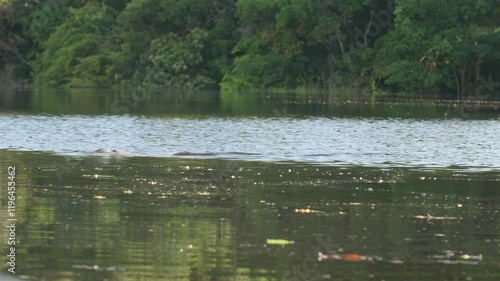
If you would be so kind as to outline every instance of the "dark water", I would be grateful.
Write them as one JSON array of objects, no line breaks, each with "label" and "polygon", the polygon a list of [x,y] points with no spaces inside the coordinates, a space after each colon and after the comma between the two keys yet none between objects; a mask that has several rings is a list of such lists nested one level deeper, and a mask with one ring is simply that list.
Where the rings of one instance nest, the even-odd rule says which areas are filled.
[{"label": "dark water", "polygon": [[[272,97],[264,98],[184,95],[140,97],[131,93],[129,103],[108,93],[43,93],[8,95],[1,101],[0,124],[6,129],[0,143],[0,220],[6,224],[8,220],[7,204],[8,166],[16,166],[16,274],[10,277],[38,280],[431,280],[500,280],[500,146],[497,140],[500,124],[496,109],[455,109],[435,106],[341,102],[324,105],[317,99]],[[88,154],[99,147],[125,150],[138,156],[124,157]],[[1,230],[0,251],[4,257],[9,254],[8,231]],[[179,151],[214,152],[209,156],[171,157]],[[3,260],[1,267],[6,275],[7,265]]]}]

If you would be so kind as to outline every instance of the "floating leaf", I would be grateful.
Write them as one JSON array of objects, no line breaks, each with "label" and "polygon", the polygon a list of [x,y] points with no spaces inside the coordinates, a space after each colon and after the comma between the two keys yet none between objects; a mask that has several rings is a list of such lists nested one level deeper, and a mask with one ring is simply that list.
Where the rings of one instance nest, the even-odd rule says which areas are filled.
[{"label": "floating leaf", "polygon": [[267,239],[267,244],[272,245],[285,245],[294,244],[295,242],[296,241],[281,239]]}]

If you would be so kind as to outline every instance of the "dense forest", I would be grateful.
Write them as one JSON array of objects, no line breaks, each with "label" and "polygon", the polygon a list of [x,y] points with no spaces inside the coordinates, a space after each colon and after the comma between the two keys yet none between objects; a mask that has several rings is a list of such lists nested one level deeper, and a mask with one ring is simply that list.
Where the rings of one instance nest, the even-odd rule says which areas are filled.
[{"label": "dense forest", "polygon": [[74,87],[106,87],[116,85],[139,85],[155,87],[173,87],[230,91],[267,90],[331,91],[346,88],[375,93],[412,93],[431,98],[482,99],[499,99],[498,84],[500,80],[500,0],[224,0],[0,0],[0,82],[11,83]]}]

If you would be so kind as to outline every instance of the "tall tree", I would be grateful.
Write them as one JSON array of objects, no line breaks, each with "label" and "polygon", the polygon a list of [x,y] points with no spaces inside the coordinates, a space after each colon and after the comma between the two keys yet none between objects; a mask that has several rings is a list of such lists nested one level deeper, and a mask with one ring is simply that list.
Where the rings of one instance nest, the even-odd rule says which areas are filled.
[{"label": "tall tree", "polygon": [[29,0],[20,0],[18,1],[0,1],[0,76],[4,76],[6,81],[12,81],[16,79],[21,80],[28,80],[31,74],[33,47],[33,43],[27,32],[26,22],[27,22],[30,14],[33,10],[33,6]]},{"label": "tall tree", "polygon": [[384,34],[389,24],[390,12],[386,11],[384,22],[374,22],[381,17],[375,11],[382,9],[388,10],[386,2],[373,0],[354,0],[346,1],[324,0],[318,1],[290,0],[257,1],[241,0],[238,3],[238,14],[240,18],[240,29],[243,38],[238,43],[233,51],[236,56],[232,70],[223,78],[222,86],[231,89],[278,87],[283,88],[292,88],[313,86],[317,88],[333,88],[338,81],[350,86],[359,86],[368,81],[373,43],[378,37]]},{"label": "tall tree", "polygon": [[35,67],[36,79],[38,83],[53,85],[87,86],[106,85],[108,78],[106,72],[108,61],[106,47],[108,44],[109,32],[114,20],[113,11],[103,4],[90,2],[79,8],[70,8],[68,15],[43,44],[44,51],[40,56]]},{"label": "tall tree", "polygon": [[117,23],[113,30],[114,43],[116,47],[110,56],[114,65],[108,70],[115,83],[126,83],[141,84],[153,86],[183,86],[199,88],[216,88],[222,74],[231,62],[229,53],[238,38],[236,31],[235,0],[204,1],[188,0],[131,0],[117,18]]},{"label": "tall tree", "polygon": [[500,35],[498,31],[499,15],[499,2],[492,0],[481,0],[477,1],[459,0],[421,1],[399,0],[395,11],[396,19],[395,28],[380,41],[380,47],[375,65],[374,77],[386,85],[393,86],[405,91],[412,92],[416,91],[428,96],[433,95],[438,96],[452,93],[459,99],[468,96],[474,95],[484,77],[492,73],[499,62]]}]

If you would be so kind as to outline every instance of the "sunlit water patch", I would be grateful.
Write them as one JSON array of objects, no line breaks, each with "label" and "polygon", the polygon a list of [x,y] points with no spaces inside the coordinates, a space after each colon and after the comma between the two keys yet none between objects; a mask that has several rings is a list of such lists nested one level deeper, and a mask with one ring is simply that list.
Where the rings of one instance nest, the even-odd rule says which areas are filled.
[{"label": "sunlit water patch", "polygon": [[500,143],[496,140],[500,129],[500,122],[493,120],[457,120],[371,119],[307,118],[298,119],[286,118],[210,118],[200,119],[156,118],[133,116],[50,116],[28,115],[0,115],[0,122],[7,128],[17,128],[13,130],[5,130],[0,145],[3,149],[53,152],[63,154],[84,155],[103,147],[121,150],[134,155],[160,157],[169,157],[180,152],[188,152],[211,158],[227,158],[245,160],[302,162],[326,165],[352,165],[386,167],[456,168],[500,170]]}]

